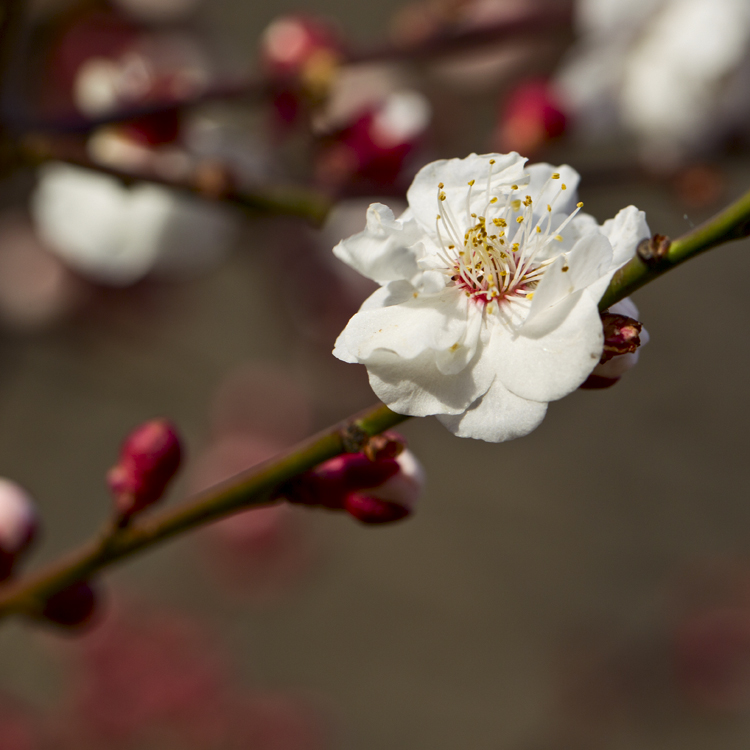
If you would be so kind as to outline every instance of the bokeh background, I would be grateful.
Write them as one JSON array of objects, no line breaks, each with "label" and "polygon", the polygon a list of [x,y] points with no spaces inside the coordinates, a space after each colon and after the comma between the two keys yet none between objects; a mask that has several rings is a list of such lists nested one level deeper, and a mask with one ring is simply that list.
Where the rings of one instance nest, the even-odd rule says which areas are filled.
[{"label": "bokeh background", "polygon": [[[242,746],[292,750],[304,748],[524,750],[746,748],[750,739],[750,510],[747,486],[750,244],[745,240],[711,251],[638,292],[635,298],[651,338],[637,367],[610,390],[577,392],[551,407],[543,426],[524,439],[497,446],[455,438],[433,419],[411,420],[401,429],[428,472],[425,492],[415,517],[390,527],[365,527],[340,514],[299,510],[247,530],[242,544],[205,530],[142,555],[103,576],[102,630],[76,636],[16,621],[4,623],[0,636],[0,686],[14,705],[24,704],[38,722],[55,721],[79,684],[88,641],[122,620],[137,643],[139,628],[162,616],[199,631],[178,658],[196,664],[215,652],[236,693],[255,695],[260,716],[268,696],[282,696],[266,737]],[[107,518],[110,504],[103,479],[125,433],[140,421],[163,414],[176,422],[185,438],[189,462],[169,501],[248,461],[373,403],[364,368],[340,363],[329,354],[335,334],[329,321],[309,330],[318,301],[280,289],[278,265],[308,262],[281,246],[324,242],[299,219],[246,219],[223,262],[190,279],[142,282],[123,288],[97,288],[82,309],[50,324],[31,328],[6,325],[0,339],[0,472],[27,487],[38,501],[45,531],[29,564],[39,565],[89,537]],[[582,171],[581,199],[600,222],[631,202],[646,211],[651,230],[677,237],[748,188],[750,155],[741,151],[714,157],[720,185],[706,200],[692,201],[669,180],[629,170],[635,160],[633,142],[621,136],[595,144],[570,138],[547,146],[541,158]],[[253,65],[259,36],[274,16],[300,8],[292,2],[257,3],[215,0],[198,7],[189,23],[224,71]],[[363,45],[384,38],[401,3],[318,0],[303,9],[337,18],[347,37]],[[487,150],[495,104],[475,108],[444,84],[458,122],[433,157]],[[27,174],[4,186],[3,203],[16,212],[32,181]],[[101,700],[116,714],[118,696],[103,679]],[[127,747],[171,747],[166,741],[135,739]],[[430,97],[442,96],[441,78],[427,78]],[[225,427],[239,411],[239,432]],[[277,727],[299,726],[289,737]]]}]

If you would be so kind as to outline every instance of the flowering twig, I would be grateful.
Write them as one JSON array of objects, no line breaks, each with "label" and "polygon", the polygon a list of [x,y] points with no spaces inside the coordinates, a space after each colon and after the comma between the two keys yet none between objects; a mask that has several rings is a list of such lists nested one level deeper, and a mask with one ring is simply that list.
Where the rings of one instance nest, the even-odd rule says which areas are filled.
[{"label": "flowering twig", "polygon": [[241,510],[275,502],[274,491],[290,479],[342,453],[362,450],[368,439],[404,421],[407,417],[393,412],[381,403],[359,415],[348,419],[310,438],[287,452],[198,495],[176,507],[149,518],[135,519],[125,527],[115,524],[108,526],[100,536],[38,572],[0,589],[0,618],[12,614],[39,615],[50,596],[79,581],[88,579],[99,571],[132,554],[181,533]]},{"label": "flowering twig", "polygon": [[661,252],[652,252],[640,253],[633,258],[615,274],[599,305],[600,310],[606,309],[664,273],[689,259],[718,245],[750,236],[750,190],[736,201],[713,217],[689,232],[670,242],[665,238],[657,236],[650,242],[661,246]]},{"label": "flowering twig", "polygon": [[[508,40],[516,42],[520,39],[554,33],[562,42],[566,41],[565,31],[572,28],[572,3],[552,3],[548,6],[522,16],[432,36],[409,43],[388,43],[366,50],[345,53],[340,64],[347,65],[395,61],[419,61],[439,58]],[[6,112],[16,130],[41,130],[61,133],[66,132],[87,133],[101,126],[191,107],[213,101],[239,100],[250,101],[266,98],[298,81],[295,76],[246,74],[238,76],[228,81],[219,82],[194,95],[161,103],[151,103],[113,112],[98,118],[71,117],[67,118],[38,117],[30,113]]]}]

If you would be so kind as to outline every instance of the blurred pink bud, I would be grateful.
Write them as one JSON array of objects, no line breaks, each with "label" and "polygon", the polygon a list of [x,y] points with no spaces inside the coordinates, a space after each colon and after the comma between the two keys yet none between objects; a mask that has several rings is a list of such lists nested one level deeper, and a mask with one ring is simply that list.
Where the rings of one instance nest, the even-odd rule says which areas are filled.
[{"label": "blurred pink bud", "polygon": [[277,18],[267,27],[262,36],[260,46],[261,64],[269,74],[280,76],[289,76],[301,73],[308,64],[321,54],[326,55],[339,56],[344,47],[340,34],[334,25],[322,19],[307,15],[291,14]]},{"label": "blurred pink bud", "polygon": [[348,182],[363,182],[373,187],[388,187],[398,180],[410,155],[417,149],[423,140],[432,117],[432,112],[428,100],[417,91],[398,91],[390,95],[379,105],[363,113],[350,125],[339,132],[324,148],[318,157],[316,168],[318,179],[324,184],[339,186]]},{"label": "blurred pink bud", "polygon": [[679,687],[690,701],[698,707],[711,711],[745,711],[750,705],[750,613],[747,606],[734,606],[719,607],[696,613],[684,620],[678,627],[674,637],[675,676]]},{"label": "blurred pink bud", "polygon": [[343,509],[364,523],[385,523],[398,520],[411,514],[421,493],[424,483],[424,471],[414,454],[405,449],[395,457],[388,455],[377,455],[371,460],[365,453],[347,454],[339,456],[296,478],[282,491],[289,502],[338,510]]},{"label": "blurred pink bud", "polygon": [[48,598],[41,613],[41,618],[59,625],[72,628],[82,626],[89,622],[97,607],[97,595],[89,583],[85,581],[79,581],[59,591]]},{"label": "blurred pink bud", "polygon": [[126,518],[159,500],[164,493],[168,484],[179,468],[182,451],[179,437],[173,424],[165,419],[155,419],[141,425],[129,434],[122,446],[119,462],[107,473],[107,482],[115,498],[116,508],[121,517]]},{"label": "blurred pink bud", "polygon": [[38,520],[34,504],[30,496],[17,484],[9,480],[0,478],[0,580],[7,579],[11,574],[17,559],[28,549],[36,534],[38,527]]},{"label": "blurred pink bud", "polygon": [[630,299],[626,298],[613,306],[601,316],[605,340],[601,360],[587,379],[580,387],[584,389],[602,389],[614,385],[626,371],[630,369],[637,363],[639,356],[639,347],[649,342],[648,332],[637,319],[638,309]]},{"label": "blurred pink bud", "polygon": [[505,102],[496,135],[497,147],[500,152],[517,151],[524,154],[533,154],[550,141],[564,133],[566,124],[566,117],[547,80],[535,78],[524,81],[512,91]]}]

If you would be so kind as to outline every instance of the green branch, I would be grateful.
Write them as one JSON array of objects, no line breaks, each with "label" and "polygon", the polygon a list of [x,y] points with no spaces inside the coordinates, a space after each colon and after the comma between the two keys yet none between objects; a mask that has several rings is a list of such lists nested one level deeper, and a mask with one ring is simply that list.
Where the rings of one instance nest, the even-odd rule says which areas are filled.
[{"label": "green branch", "polygon": [[646,284],[687,260],[718,245],[750,236],[750,190],[736,201],[713,217],[691,231],[672,241],[665,253],[646,260],[639,254],[616,272],[599,304],[600,310],[605,310]]},{"label": "green branch", "polygon": [[380,404],[357,416],[349,419],[307,440],[285,453],[245,472],[203,493],[173,509],[166,510],[150,518],[138,519],[124,528],[109,527],[101,536],[38,572],[16,582],[4,585],[0,592],[0,618],[17,612],[31,616],[38,615],[49,596],[80,580],[84,580],[136,552],[196,527],[245,509],[275,502],[274,491],[290,479],[342,453],[360,451],[369,439],[409,418],[393,412],[384,405]]}]

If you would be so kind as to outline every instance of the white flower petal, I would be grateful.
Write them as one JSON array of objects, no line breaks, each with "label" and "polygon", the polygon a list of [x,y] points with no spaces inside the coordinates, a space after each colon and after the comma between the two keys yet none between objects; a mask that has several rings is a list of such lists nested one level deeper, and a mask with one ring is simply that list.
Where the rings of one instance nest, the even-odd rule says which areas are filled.
[{"label": "white flower petal", "polygon": [[[556,400],[575,390],[588,376],[599,361],[603,345],[603,331],[596,303],[585,292],[580,291],[562,301],[542,315],[534,324],[524,328],[521,335],[515,336],[497,327],[485,351],[485,356],[493,360],[499,378],[507,388],[520,397],[540,401]],[[549,319],[559,321],[557,327],[551,328]]]},{"label": "white flower petal", "polygon": [[405,359],[385,350],[378,350],[372,356],[367,366],[370,383],[376,395],[395,412],[415,416],[427,416],[437,414],[459,414],[487,390],[493,379],[487,368],[469,367],[454,375],[446,375],[438,370],[432,352],[426,352],[412,359]]},{"label": "white flower petal", "polygon": [[427,349],[439,351],[449,349],[463,338],[467,326],[468,308],[463,297],[457,289],[449,289],[436,295],[420,295],[407,284],[395,282],[387,287],[388,295],[381,308],[370,305],[354,315],[341,335],[345,348],[363,364],[368,364],[375,350],[385,350],[410,360]]},{"label": "white flower petal", "polygon": [[544,418],[547,408],[547,404],[520,398],[508,390],[498,378],[486,393],[475,402],[464,413],[455,415],[436,415],[440,422],[459,437],[468,437],[493,442],[502,442],[526,435],[535,429]]},{"label": "white flower petal", "polygon": [[416,259],[422,254],[421,244],[422,231],[406,212],[399,220],[395,219],[392,211],[386,206],[377,203],[371,205],[367,212],[367,224],[365,230],[339,243],[333,250],[334,254],[363,275],[381,284],[396,280],[412,280],[419,272]]},{"label": "white flower petal", "polygon": [[[514,183],[521,183],[525,181],[523,169],[526,159],[514,152],[506,155],[494,154],[480,155],[472,154],[464,159],[441,160],[428,164],[419,171],[407,193],[407,198],[416,220],[430,237],[437,239],[435,224],[437,214],[442,213],[441,204],[438,199],[438,186],[441,182],[450,205],[463,221],[469,212],[483,213],[489,199],[487,192],[490,159],[495,160],[489,182],[490,196],[494,196],[504,188],[507,195],[507,187]],[[471,210],[467,211],[467,201],[470,181],[477,181],[471,190]]]},{"label": "white flower petal", "polygon": [[631,205],[623,209],[612,219],[607,220],[601,227],[601,232],[609,239],[613,249],[613,269],[615,270],[632,258],[640,241],[650,237],[651,233],[646,220],[644,212]]}]

